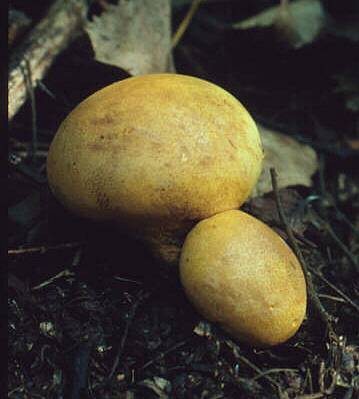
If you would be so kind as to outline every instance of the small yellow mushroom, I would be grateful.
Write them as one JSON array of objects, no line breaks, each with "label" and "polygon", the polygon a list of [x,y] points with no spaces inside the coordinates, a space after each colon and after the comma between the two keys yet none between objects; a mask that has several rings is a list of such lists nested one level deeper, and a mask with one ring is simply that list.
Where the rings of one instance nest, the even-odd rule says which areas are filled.
[{"label": "small yellow mushroom", "polygon": [[180,259],[180,278],[186,294],[200,314],[209,320],[217,323],[231,335],[239,340],[253,345],[265,347],[282,343],[294,335],[303,321],[306,310],[306,284],[300,263],[292,251],[277,233],[257,219],[239,210],[232,210],[215,215],[200,222],[189,233],[184,243]]}]

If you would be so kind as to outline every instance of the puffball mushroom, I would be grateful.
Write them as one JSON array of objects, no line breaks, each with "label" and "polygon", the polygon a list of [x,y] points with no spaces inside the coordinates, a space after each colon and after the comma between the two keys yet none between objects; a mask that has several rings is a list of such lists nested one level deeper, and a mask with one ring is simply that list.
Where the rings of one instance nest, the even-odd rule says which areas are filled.
[{"label": "puffball mushroom", "polygon": [[300,263],[292,251],[280,236],[259,220],[239,210],[231,210],[211,217],[200,222],[193,228],[185,239],[180,258],[180,278],[186,294],[200,314],[209,320],[217,323],[231,335],[239,340],[253,345],[265,347],[281,343],[293,336],[302,323],[306,310],[306,284]]},{"label": "puffball mushroom", "polygon": [[249,196],[260,174],[263,154],[259,133],[253,120],[241,103],[229,93],[216,85],[194,77],[175,74],[154,74],[129,78],[110,85],[90,96],[77,106],[65,119],[58,130],[50,147],[47,162],[47,169],[49,185],[55,197],[67,208],[79,216],[100,221],[113,221],[136,237],[148,243],[157,257],[168,263],[173,263],[178,259],[180,248],[187,233],[194,224],[202,219],[226,210],[238,208]]}]

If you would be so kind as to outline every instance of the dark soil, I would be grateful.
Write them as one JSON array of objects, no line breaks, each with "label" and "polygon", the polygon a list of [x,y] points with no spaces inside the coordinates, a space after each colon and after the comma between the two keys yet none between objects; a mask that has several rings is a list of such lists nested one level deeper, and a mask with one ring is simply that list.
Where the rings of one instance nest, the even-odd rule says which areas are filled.
[{"label": "dark soil", "polygon": [[[31,159],[31,103],[26,103],[9,126],[9,216],[8,339],[9,353],[8,398],[102,398],[178,398],[225,399],[252,398],[356,398],[359,393],[359,194],[358,113],[347,108],[343,94],[336,92],[333,76],[344,73],[349,65],[359,67],[358,43],[344,38],[327,35],[307,46],[294,50],[285,45],[271,29],[243,32],[228,29],[228,23],[244,17],[243,12],[253,13],[253,2],[245,2],[242,9],[233,0],[203,5],[174,53],[177,72],[199,76],[219,84],[240,98],[259,122],[312,145],[319,155],[320,167],[311,188],[295,187],[280,190],[283,206],[312,275],[316,292],[332,318],[328,329],[313,306],[309,305],[306,319],[297,334],[287,343],[268,349],[251,348],[233,340],[216,326],[201,319],[185,298],[175,272],[158,266],[142,244],[130,240],[110,226],[101,226],[77,219],[65,211],[50,194],[46,180],[46,153],[58,126],[71,109],[90,94],[108,84],[128,76],[123,70],[94,61],[90,40],[82,35],[56,61],[36,94],[38,141],[35,158]],[[246,204],[244,209],[270,225],[287,239],[271,193]],[[173,17],[175,26],[183,17],[187,7],[177,7]],[[36,19],[48,2],[40,2],[31,15]],[[19,1],[14,6],[29,14],[27,2]],[[271,1],[258,1],[259,10]]]}]

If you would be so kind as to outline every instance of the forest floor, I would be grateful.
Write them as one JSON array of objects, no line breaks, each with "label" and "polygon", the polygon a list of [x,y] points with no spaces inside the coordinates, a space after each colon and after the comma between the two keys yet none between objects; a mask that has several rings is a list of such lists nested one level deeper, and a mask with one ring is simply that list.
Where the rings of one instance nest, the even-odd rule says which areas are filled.
[{"label": "forest floor", "polygon": [[[278,190],[283,207],[312,277],[315,291],[330,319],[324,323],[318,310],[309,302],[306,319],[297,334],[286,343],[267,349],[249,347],[232,339],[217,326],[202,319],[187,302],[175,272],[171,273],[158,266],[142,244],[121,235],[112,227],[99,225],[78,219],[62,208],[51,195],[46,180],[46,157],[49,146],[58,126],[75,105],[99,88],[128,76],[124,70],[95,60],[89,37],[84,32],[57,58],[35,92],[35,99],[27,101],[9,124],[9,207],[8,294],[9,398],[112,398],[184,398],[218,399],[259,398],[355,398],[359,393],[359,168],[358,110],[348,107],[347,92],[338,90],[336,76],[347,82],[349,66],[358,69],[358,42],[329,33],[300,48],[294,48],[279,39],[273,29],[236,30],[228,28],[228,20],[240,16],[240,7],[229,1],[204,3],[173,52],[176,72],[197,76],[218,84],[237,96],[248,108],[256,121],[274,131],[279,131],[314,149],[318,160],[318,167],[308,188],[299,184]],[[285,227],[278,216],[275,195],[272,191],[246,202],[243,209],[264,221],[287,239]],[[174,9],[173,23],[178,25],[186,13],[188,5]],[[14,6],[28,12],[22,1],[14,1]],[[34,127],[38,135],[34,144]],[[39,8],[47,2],[39,2]]]}]

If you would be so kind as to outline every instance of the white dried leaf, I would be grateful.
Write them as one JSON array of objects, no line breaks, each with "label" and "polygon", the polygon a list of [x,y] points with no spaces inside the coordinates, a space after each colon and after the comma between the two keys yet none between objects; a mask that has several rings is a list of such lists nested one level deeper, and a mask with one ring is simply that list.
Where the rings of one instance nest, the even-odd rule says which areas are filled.
[{"label": "white dried leaf", "polygon": [[278,185],[279,189],[291,186],[299,185],[309,187],[312,185],[311,177],[316,171],[318,167],[318,162],[316,152],[310,146],[302,144],[288,136],[266,128],[257,124],[260,133],[265,155],[263,165],[262,173],[251,197],[257,197],[272,191],[272,187],[270,175],[270,168],[275,168],[278,175]]},{"label": "white dried leaf", "polygon": [[291,22],[291,28],[296,37],[294,45],[297,48],[312,42],[319,34],[325,25],[326,19],[324,10],[320,0],[296,0],[298,1],[293,1],[288,4],[288,9],[284,9],[283,6],[277,5],[269,8],[261,12],[254,16],[234,24],[233,27],[236,29],[245,29],[269,27],[281,22],[281,17],[283,17],[283,11],[287,10],[289,14],[286,19],[288,23]]},{"label": "white dried leaf", "polygon": [[161,399],[169,399],[169,395],[167,395],[171,392],[172,388],[171,382],[161,377],[154,376],[152,379],[148,378],[138,383],[141,385],[147,388],[152,391]]},{"label": "white dried leaf", "polygon": [[212,327],[210,323],[204,320],[202,320],[194,327],[193,332],[197,335],[203,337],[208,337],[212,336]]},{"label": "white dried leaf", "polygon": [[170,0],[121,0],[118,5],[110,5],[100,16],[96,16],[92,22],[88,22],[85,28],[90,38],[95,54],[95,60],[122,68],[132,75],[173,71],[171,48],[171,35]]},{"label": "white dried leaf", "polygon": [[55,337],[56,335],[56,331],[54,325],[51,321],[44,321],[39,323],[39,328],[42,333],[46,336],[51,337]]}]

